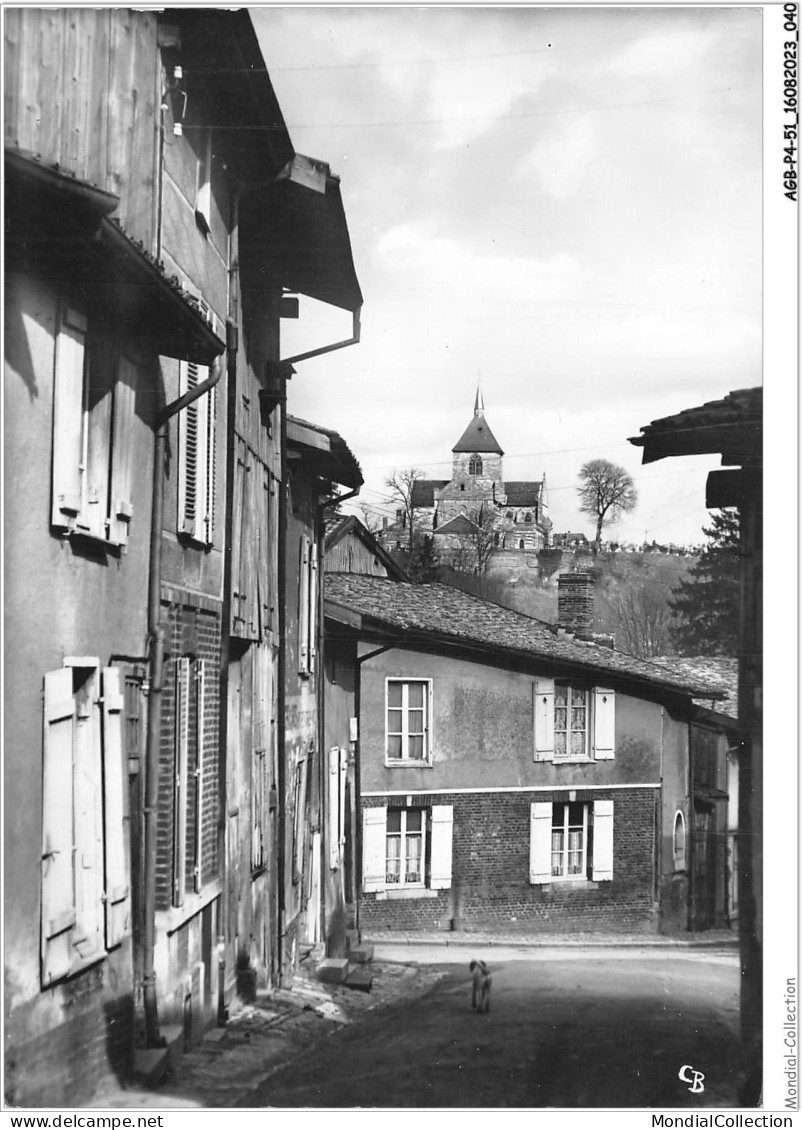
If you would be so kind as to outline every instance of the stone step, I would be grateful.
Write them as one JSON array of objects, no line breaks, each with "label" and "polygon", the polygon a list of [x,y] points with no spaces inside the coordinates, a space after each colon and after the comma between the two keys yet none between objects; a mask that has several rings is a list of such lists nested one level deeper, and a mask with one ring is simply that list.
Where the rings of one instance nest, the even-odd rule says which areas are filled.
[{"label": "stone step", "polygon": [[336,983],[341,984],[345,982],[349,972],[349,964],[347,958],[326,958],[317,966],[317,976],[319,980],[328,983]]},{"label": "stone step", "polygon": [[370,992],[372,987],[373,975],[367,968],[361,967],[355,967],[348,974],[344,980],[345,987],[365,992]]},{"label": "stone step", "polygon": [[133,1082],[147,1089],[157,1088],[169,1070],[174,1069],[183,1050],[184,1040],[184,1030],[182,1025],[162,1025],[159,1033],[164,1041],[163,1046],[155,1048],[145,1048],[135,1049],[132,1076]]},{"label": "stone step", "polygon": [[349,949],[347,955],[349,962],[356,964],[362,965],[370,963],[373,959],[374,953],[374,945],[364,944]]}]

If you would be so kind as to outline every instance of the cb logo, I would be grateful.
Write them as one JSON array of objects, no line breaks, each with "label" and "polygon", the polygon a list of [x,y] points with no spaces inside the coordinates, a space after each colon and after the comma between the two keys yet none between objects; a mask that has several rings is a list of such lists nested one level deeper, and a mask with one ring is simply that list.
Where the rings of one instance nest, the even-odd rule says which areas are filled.
[{"label": "cb logo", "polygon": [[679,1079],[686,1083],[690,1084],[688,1090],[693,1093],[700,1093],[704,1091],[704,1086],[703,1081],[706,1076],[689,1065],[683,1065],[678,1073]]}]

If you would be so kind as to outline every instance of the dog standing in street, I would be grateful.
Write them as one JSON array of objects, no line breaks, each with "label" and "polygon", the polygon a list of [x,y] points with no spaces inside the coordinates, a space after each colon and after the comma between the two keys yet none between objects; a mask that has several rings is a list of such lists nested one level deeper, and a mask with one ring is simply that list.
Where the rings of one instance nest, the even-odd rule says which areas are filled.
[{"label": "dog standing in street", "polygon": [[472,975],[472,1008],[481,1012],[489,1012],[490,998],[490,991],[492,983],[492,975],[484,962],[472,960],[469,967]]}]

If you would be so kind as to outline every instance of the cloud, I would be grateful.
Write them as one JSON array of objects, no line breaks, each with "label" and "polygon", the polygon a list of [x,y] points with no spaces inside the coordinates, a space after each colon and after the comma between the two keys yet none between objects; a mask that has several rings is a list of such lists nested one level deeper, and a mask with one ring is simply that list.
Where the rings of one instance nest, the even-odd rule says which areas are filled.
[{"label": "cloud", "polygon": [[714,37],[706,30],[686,30],[644,36],[627,46],[625,50],[611,60],[607,68],[610,73],[627,77],[673,77],[683,70],[698,69],[714,42]]},{"label": "cloud", "polygon": [[530,150],[515,171],[515,179],[521,182],[533,177],[543,190],[555,199],[564,199],[576,196],[582,190],[588,168],[601,151],[600,131],[594,115],[585,114],[553,126]]}]

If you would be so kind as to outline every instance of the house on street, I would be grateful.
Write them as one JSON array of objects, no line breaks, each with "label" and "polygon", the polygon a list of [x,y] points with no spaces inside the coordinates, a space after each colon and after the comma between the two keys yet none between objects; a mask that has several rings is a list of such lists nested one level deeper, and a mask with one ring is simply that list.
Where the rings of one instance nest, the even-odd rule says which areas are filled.
[{"label": "house on street", "polygon": [[325,582],[329,684],[347,688],[360,810],[355,886],[361,889],[360,928],[417,930],[670,931],[687,929],[688,879],[674,842],[677,812],[688,822],[690,798],[688,735],[694,696],[720,694],[712,686],[617,652],[577,628],[578,590],[583,586],[586,605],[592,601],[592,577],[575,578],[563,623],[553,627],[440,584],[415,585],[382,576],[330,573]]}]

